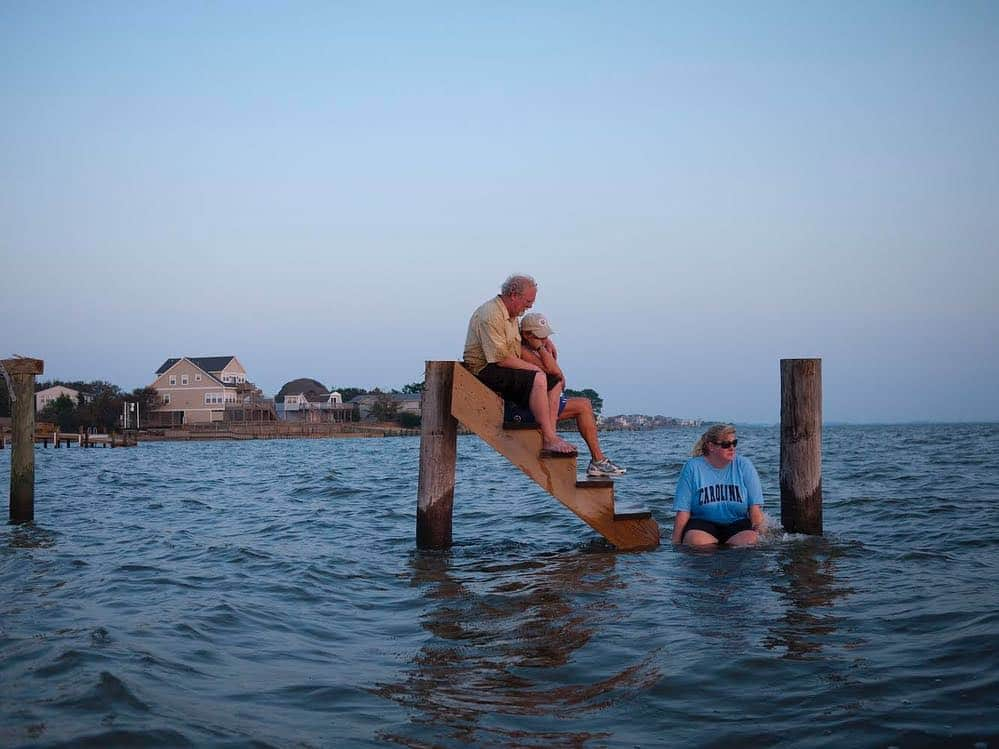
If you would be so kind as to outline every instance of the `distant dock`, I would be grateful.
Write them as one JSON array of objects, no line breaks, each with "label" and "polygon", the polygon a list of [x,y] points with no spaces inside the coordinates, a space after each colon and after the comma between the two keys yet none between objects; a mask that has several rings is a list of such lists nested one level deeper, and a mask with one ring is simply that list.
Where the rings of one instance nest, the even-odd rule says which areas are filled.
[{"label": "distant dock", "polygon": [[181,441],[192,441],[284,439],[374,438],[414,436],[421,434],[419,429],[406,429],[391,425],[371,425],[355,423],[325,423],[262,422],[258,423],[233,423],[201,424],[163,429],[151,429],[139,431],[137,437],[140,442]]},{"label": "distant dock", "polygon": [[[128,447],[137,445],[135,437],[129,434],[96,434],[51,432],[43,431],[34,433],[33,441],[36,445],[41,444],[44,448],[48,448],[50,443],[56,448],[63,446],[68,447],[75,445],[79,447]],[[5,449],[9,436],[0,432],[0,449]]]}]

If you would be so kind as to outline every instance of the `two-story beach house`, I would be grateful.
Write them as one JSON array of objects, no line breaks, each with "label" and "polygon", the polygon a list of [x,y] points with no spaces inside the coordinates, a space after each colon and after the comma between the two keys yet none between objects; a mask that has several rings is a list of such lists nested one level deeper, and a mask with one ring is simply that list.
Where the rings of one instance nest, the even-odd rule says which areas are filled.
[{"label": "two-story beach house", "polygon": [[254,420],[273,420],[273,406],[263,399],[260,390],[247,379],[246,371],[235,356],[215,356],[211,357],[184,357],[167,359],[156,372],[157,377],[151,386],[160,394],[160,407],[150,415],[149,426],[175,426],[228,421],[247,420],[247,413],[251,411],[257,416]]}]

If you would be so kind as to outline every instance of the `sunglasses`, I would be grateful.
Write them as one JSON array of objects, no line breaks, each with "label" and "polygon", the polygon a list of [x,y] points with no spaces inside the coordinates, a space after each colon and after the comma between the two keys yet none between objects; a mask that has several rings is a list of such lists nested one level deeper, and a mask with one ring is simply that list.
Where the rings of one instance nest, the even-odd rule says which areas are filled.
[{"label": "sunglasses", "polygon": [[712,443],[724,449],[732,448],[736,447],[738,443],[738,439],[734,439],[730,441],[712,441]]}]

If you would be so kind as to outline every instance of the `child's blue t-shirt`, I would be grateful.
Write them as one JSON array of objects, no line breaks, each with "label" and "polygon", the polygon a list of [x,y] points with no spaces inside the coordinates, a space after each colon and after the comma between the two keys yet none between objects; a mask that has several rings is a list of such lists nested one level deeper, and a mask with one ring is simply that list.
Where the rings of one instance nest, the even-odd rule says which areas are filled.
[{"label": "child's blue t-shirt", "polygon": [[717,469],[710,465],[704,456],[689,459],[683,468],[677,484],[674,506],[674,511],[690,511],[691,517],[725,525],[733,523],[747,517],[749,505],[763,505],[762,487],[757,471],[749,459],[738,456],[724,469]]}]

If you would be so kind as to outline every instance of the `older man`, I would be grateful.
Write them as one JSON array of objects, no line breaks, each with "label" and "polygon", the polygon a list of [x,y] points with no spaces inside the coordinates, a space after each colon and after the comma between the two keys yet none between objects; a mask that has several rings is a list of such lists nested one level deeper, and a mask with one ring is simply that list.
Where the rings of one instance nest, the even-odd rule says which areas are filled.
[{"label": "older man", "polygon": [[575,448],[556,434],[552,405],[558,401],[563,385],[560,376],[546,374],[542,368],[521,358],[521,338],[517,318],[533,306],[537,293],[537,282],[527,275],[512,275],[503,284],[499,294],[481,305],[473,314],[469,323],[464,352],[464,363],[481,381],[504,398],[530,410],[542,433],[543,450],[561,454],[575,454]]}]

